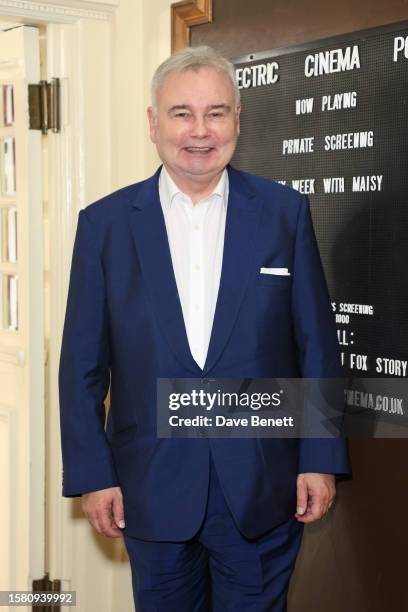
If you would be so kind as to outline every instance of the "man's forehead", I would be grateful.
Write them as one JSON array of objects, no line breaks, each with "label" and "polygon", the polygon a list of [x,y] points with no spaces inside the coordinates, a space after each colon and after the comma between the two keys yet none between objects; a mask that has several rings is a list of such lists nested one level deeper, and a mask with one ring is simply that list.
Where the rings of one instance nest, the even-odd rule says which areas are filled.
[{"label": "man's forehead", "polygon": [[183,88],[183,80],[179,80],[173,84],[167,78],[157,92],[157,102],[162,106],[168,109],[175,107],[192,107],[199,108],[220,107],[224,106],[226,108],[234,105],[234,91],[227,76],[227,87],[211,87],[208,81],[206,86],[199,91],[194,86]]}]

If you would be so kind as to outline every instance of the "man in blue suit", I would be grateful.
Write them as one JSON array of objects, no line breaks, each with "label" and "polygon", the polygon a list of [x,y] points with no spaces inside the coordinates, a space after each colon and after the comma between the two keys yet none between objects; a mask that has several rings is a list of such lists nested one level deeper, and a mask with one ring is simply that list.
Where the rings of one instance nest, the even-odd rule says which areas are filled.
[{"label": "man in blue suit", "polygon": [[[134,597],[138,612],[249,611],[285,611],[286,595],[305,524],[321,518],[329,509],[335,496],[335,477],[349,473],[346,447],[342,439],[214,439],[158,439],[156,413],[156,378],[208,378],[337,377],[342,375],[333,318],[306,197],[275,182],[235,170],[230,165],[239,133],[239,94],[232,65],[206,46],[183,50],[165,61],[157,70],[152,82],[152,105],[148,110],[151,137],[163,162],[153,177],[124,188],[80,211],[74,248],[59,371],[64,496],[82,496],[83,510],[96,530],[108,537],[124,537],[132,568]],[[109,387],[111,404],[106,423],[104,403]]]}]

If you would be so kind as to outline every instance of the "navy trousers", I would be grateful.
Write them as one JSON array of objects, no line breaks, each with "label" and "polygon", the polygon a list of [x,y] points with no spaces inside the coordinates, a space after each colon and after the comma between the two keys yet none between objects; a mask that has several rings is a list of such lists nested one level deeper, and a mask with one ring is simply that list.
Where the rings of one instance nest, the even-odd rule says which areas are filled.
[{"label": "navy trousers", "polygon": [[131,565],[134,600],[137,612],[284,612],[286,608],[287,591],[301,541],[304,525],[293,518],[253,540],[248,540],[240,534],[227,505],[211,457],[210,466],[210,482],[205,517],[199,530],[191,540],[180,542],[155,542],[124,536],[125,543]]}]

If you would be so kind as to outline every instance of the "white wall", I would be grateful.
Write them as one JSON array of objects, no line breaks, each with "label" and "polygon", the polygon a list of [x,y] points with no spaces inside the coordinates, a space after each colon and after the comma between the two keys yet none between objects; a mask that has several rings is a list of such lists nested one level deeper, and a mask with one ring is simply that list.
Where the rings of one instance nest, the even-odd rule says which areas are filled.
[{"label": "white wall", "polygon": [[149,89],[151,77],[157,65],[169,55],[171,46],[170,35],[170,0],[122,0],[113,20],[112,58],[113,110],[112,130],[113,176],[114,189],[145,178],[153,173],[160,161],[148,136],[146,110],[149,103]]}]

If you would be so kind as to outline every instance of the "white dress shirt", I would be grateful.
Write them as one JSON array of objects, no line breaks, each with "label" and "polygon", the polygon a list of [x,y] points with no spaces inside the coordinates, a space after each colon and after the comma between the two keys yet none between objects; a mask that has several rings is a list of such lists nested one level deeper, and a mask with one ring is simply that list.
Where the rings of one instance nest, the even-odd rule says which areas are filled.
[{"label": "white dress shirt", "polygon": [[225,226],[229,187],[227,171],[225,169],[213,192],[207,197],[194,204],[190,198],[179,189],[163,165],[159,179],[159,195],[164,216],[174,272],[179,295],[191,354],[198,365],[203,369],[208,351],[220,280],[223,254]]}]

